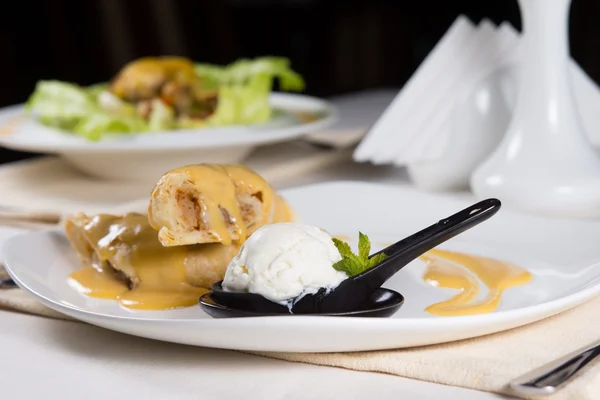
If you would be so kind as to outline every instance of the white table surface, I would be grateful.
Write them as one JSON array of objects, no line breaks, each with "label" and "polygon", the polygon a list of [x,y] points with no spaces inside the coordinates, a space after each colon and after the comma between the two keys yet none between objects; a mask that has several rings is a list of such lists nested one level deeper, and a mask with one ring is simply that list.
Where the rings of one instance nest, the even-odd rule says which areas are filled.
[{"label": "white table surface", "polygon": [[[396,376],[293,363],[258,357],[236,352],[186,346],[149,340],[110,331],[87,324],[54,320],[4,311],[0,311],[0,397],[7,399],[38,399],[42,398],[81,399],[187,399],[352,399],[441,399],[486,400],[506,398],[491,394],[402,378]],[[392,168],[347,163],[307,177],[290,180],[286,186],[341,179],[383,182],[396,185],[407,184],[404,171]],[[0,243],[19,231],[0,227]]]}]

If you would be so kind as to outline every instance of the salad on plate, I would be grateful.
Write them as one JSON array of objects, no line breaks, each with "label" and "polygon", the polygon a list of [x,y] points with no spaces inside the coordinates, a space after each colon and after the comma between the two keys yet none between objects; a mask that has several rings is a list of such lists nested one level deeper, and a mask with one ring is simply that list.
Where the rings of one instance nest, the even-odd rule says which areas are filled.
[{"label": "salad on plate", "polygon": [[129,134],[160,131],[263,123],[270,120],[274,111],[268,100],[277,78],[281,91],[300,91],[304,89],[304,79],[291,68],[289,59],[281,57],[261,57],[253,59],[241,59],[225,66],[195,63],[186,58],[173,56],[141,58],[126,64],[110,82],[86,86],[54,80],[39,81],[24,108],[41,124],[87,138],[92,141],[100,140],[103,136],[113,134]]}]

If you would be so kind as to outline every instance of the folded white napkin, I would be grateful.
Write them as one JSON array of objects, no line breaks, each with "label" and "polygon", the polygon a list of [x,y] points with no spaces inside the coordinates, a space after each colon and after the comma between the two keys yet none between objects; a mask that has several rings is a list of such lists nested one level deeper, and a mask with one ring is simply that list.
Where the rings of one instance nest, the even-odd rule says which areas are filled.
[{"label": "folded white napkin", "polygon": [[[506,22],[496,26],[484,18],[477,26],[464,16],[459,16],[444,35],[375,123],[354,153],[354,160],[367,161],[378,164],[410,165],[417,162],[436,161],[445,155],[445,151],[457,151],[461,154],[465,149],[449,149],[449,144],[456,135],[482,135],[481,131],[473,132],[456,131],[454,118],[460,117],[461,104],[480,85],[494,73],[518,70],[521,56],[520,35],[513,26]],[[596,116],[600,103],[600,90],[575,61],[571,60],[571,69],[575,99],[581,114],[584,128],[593,144],[600,145],[600,122]],[[504,88],[507,103],[512,103],[515,94],[511,88]],[[510,73],[506,79],[509,84],[516,87],[518,74]],[[480,107],[485,109],[486,98],[480,97]],[[444,164],[439,168],[449,168]]]}]

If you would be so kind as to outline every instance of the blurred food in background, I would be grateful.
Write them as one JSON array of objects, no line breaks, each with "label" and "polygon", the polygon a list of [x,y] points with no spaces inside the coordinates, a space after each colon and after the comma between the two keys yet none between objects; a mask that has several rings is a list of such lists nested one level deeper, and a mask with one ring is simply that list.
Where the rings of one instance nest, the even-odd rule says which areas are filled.
[{"label": "blurred food in background", "polygon": [[44,125],[68,131],[91,140],[97,140],[106,134],[117,133],[133,133],[260,123],[268,121],[274,113],[268,99],[277,79],[281,90],[300,91],[304,89],[304,79],[291,69],[289,59],[281,57],[261,57],[254,59],[241,59],[225,66],[196,63],[184,57],[164,56],[141,58],[126,64],[110,82],[86,86],[54,80],[43,80],[38,82],[34,92],[27,101],[26,108]]}]

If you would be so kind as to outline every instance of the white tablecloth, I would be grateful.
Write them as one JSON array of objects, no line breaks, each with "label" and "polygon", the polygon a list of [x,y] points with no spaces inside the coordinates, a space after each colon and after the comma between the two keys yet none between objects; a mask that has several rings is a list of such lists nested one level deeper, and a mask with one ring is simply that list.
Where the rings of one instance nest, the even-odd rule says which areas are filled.
[{"label": "white tablecloth", "polygon": [[[115,399],[143,399],[147,400],[180,399],[358,399],[443,399],[480,400],[500,399],[504,397],[473,391],[401,378],[395,376],[292,363],[252,356],[236,352],[185,346],[133,337],[85,324],[52,320],[40,317],[0,311],[0,397],[4,399]],[[364,165],[347,164],[307,177],[288,182],[288,186],[340,179],[374,181],[405,185],[405,176],[402,170]],[[0,227],[0,242],[20,231]]]}]

